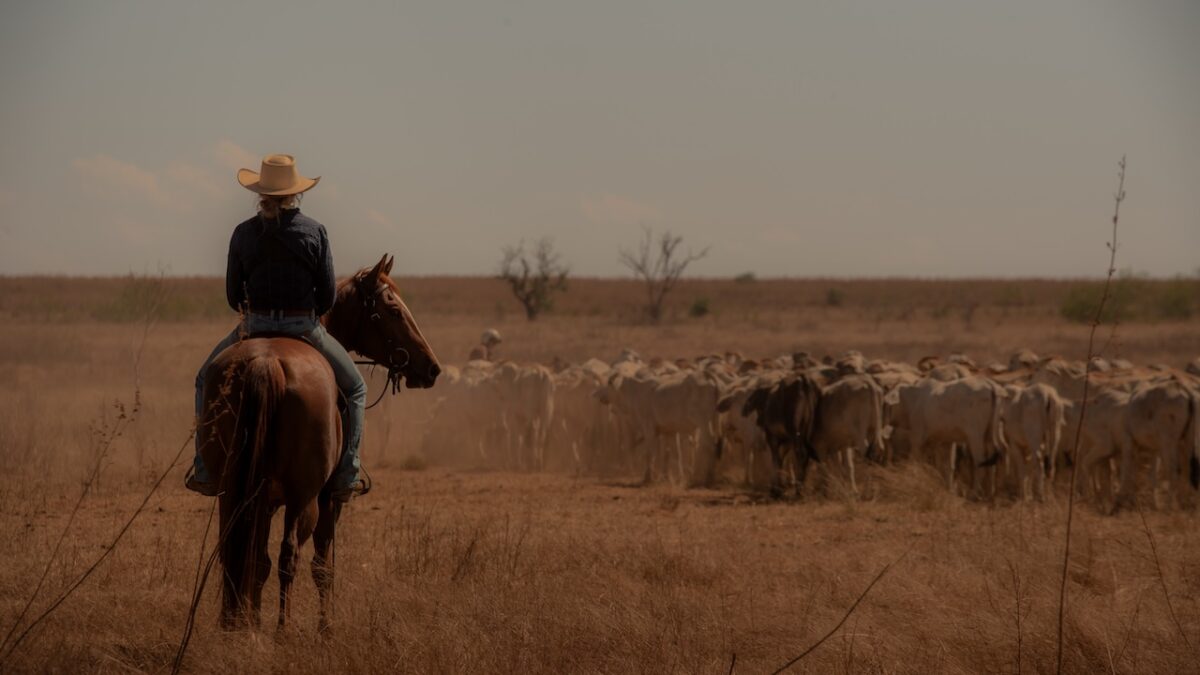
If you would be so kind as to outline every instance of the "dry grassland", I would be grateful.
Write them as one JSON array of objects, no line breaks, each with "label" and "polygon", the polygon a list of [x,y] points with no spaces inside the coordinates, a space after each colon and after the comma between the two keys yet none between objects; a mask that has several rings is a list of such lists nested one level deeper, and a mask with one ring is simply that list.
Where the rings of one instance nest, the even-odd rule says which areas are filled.
[{"label": "dry grassland", "polygon": [[[185,666],[191,672],[563,672],[728,673],[768,673],[828,631],[882,566],[905,554],[835,636],[796,667],[796,673],[1052,673],[1064,504],[1062,495],[1046,504],[973,504],[948,496],[928,469],[914,465],[872,472],[867,500],[767,503],[735,487],[691,492],[668,486],[639,488],[582,477],[484,472],[413,457],[435,390],[404,392],[368,414],[364,456],[378,487],[345,513],[337,542],[336,627],[332,637],[316,636],[315,590],[305,574],[295,589],[295,625],[286,633],[223,633],[216,628],[216,588],[205,594]],[[1058,316],[1071,282],[695,281],[680,287],[664,326],[646,326],[636,319],[637,287],[623,282],[577,280],[552,315],[528,325],[499,282],[483,279],[408,279],[400,281],[416,316],[444,362],[461,362],[484,327],[498,327],[505,337],[503,356],[523,361],[610,359],[623,347],[668,357],[737,350],[751,357],[805,350],[817,355],[856,348],[871,356],[907,359],[962,350],[985,364],[1021,347],[1078,358],[1087,330]],[[133,406],[134,358],[143,327],[115,304],[131,281],[0,279],[0,560],[0,627],[5,633],[39,577],[98,451],[96,426],[115,422],[114,400]],[[1194,512],[1146,512],[1158,565],[1137,512],[1104,518],[1084,504],[1077,514],[1066,627],[1066,672],[1200,673],[1200,539]],[[177,467],[106,562],[2,666],[6,672],[163,672],[170,667],[183,627],[211,502],[184,491]],[[180,447],[191,424],[192,378],[201,359],[232,323],[220,313],[220,284],[211,280],[172,281],[169,313],[150,333],[139,367],[142,408],[104,460],[103,469],[48,575],[38,610],[101,554]],[[1109,351],[1136,362],[1180,364],[1200,356],[1200,320],[1123,324]],[[686,309],[703,296],[713,313],[690,319]],[[840,288],[840,306],[831,306],[829,288]]]}]

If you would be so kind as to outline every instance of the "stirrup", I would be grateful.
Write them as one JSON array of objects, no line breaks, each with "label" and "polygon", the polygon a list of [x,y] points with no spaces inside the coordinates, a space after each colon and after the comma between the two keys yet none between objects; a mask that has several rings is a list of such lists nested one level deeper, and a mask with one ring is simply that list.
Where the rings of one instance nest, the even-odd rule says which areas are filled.
[{"label": "stirrup", "polygon": [[185,479],[185,488],[203,496],[212,497],[218,496],[219,492],[218,484],[212,482],[206,483],[196,480],[195,476],[194,467],[187,472]]},{"label": "stirrup", "polygon": [[350,502],[353,498],[364,496],[370,491],[371,487],[369,483],[360,478],[355,480],[352,486],[331,491],[329,496],[334,502],[346,503]]},{"label": "stirrup", "polygon": [[360,476],[356,478],[352,485],[348,487],[330,491],[330,498],[335,501],[342,503],[348,503],[352,498],[364,496],[370,492],[373,486],[373,482],[365,467],[360,467]]}]

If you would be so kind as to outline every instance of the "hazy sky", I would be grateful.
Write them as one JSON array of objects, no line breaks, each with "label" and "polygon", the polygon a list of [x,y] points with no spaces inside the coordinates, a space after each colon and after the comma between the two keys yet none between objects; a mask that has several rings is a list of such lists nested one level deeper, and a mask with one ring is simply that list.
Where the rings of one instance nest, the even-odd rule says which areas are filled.
[{"label": "hazy sky", "polygon": [[673,230],[713,253],[692,269],[702,275],[1078,276],[1103,274],[1116,160],[1128,152],[1129,170],[1118,266],[1159,275],[1194,272],[1200,265],[1200,1],[1115,0],[662,2],[646,1],[231,2],[36,1],[0,3],[0,274],[155,272],[222,274],[230,229],[252,213],[253,196],[235,184],[235,171],[274,151],[296,154],[302,173],[324,177],[303,208],[328,226],[340,273],[394,252],[399,273],[492,273],[503,244],[551,235],[578,275],[622,275],[616,247],[637,240],[642,225]]}]

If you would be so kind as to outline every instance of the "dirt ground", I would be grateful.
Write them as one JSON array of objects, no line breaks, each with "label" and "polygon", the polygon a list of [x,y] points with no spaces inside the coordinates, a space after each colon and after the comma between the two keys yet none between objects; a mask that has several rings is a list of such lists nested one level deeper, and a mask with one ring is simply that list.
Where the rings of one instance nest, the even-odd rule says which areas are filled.
[{"label": "dirt ground", "polygon": [[[368,413],[364,456],[377,488],[347,509],[337,541],[336,624],[332,636],[316,635],[315,588],[305,573],[295,586],[294,624],[286,632],[226,633],[217,629],[215,584],[204,595],[185,662],[187,672],[728,672],[769,673],[833,628],[881,568],[893,565],[837,633],[794,668],[797,673],[1053,672],[1066,492],[1044,503],[977,504],[950,496],[927,466],[871,468],[866,499],[768,502],[731,484],[712,490],[634,486],[619,479],[478,471],[414,454],[435,390],[405,392]],[[182,489],[182,464],[169,468],[191,425],[191,381],[202,358],[233,322],[224,317],[184,316],[152,326],[104,319],[83,304],[52,317],[22,313],[17,281],[5,280],[0,327],[0,466],[0,631],[6,634],[41,577],[93,465],[102,467],[51,564],[30,616],[36,616],[103,553],[165,470],[168,477],[105,561],[0,664],[4,672],[163,672],[169,669],[184,629],[211,502]],[[1018,347],[1079,358],[1087,328],[1059,317],[1053,292],[1034,282],[1018,287],[1026,305],[989,302],[943,311],[938,299],[983,291],[914,285],[906,311],[848,285],[844,305],[828,306],[825,282],[794,282],[741,301],[742,285],[712,283],[713,314],[694,318],[685,315],[695,287],[680,296],[681,309],[660,327],[642,323],[629,308],[633,290],[587,288],[544,320],[530,325],[484,280],[412,281],[411,307],[444,362],[462,361],[483,327],[496,326],[505,334],[504,355],[524,362],[614,357],[623,346],[666,358],[732,350],[762,357],[802,349],[818,354],[856,348],[871,356],[910,359],[963,350],[981,362],[1004,359]],[[1086,503],[1077,508],[1064,638],[1066,672],[1200,673],[1200,551],[1195,512],[1153,510],[1145,498],[1145,522],[1136,510],[1104,517]],[[1123,324],[1109,350],[1138,363],[1182,364],[1200,355],[1200,321]],[[274,626],[274,602],[267,602],[265,626]],[[470,303],[439,300],[473,292]]]}]

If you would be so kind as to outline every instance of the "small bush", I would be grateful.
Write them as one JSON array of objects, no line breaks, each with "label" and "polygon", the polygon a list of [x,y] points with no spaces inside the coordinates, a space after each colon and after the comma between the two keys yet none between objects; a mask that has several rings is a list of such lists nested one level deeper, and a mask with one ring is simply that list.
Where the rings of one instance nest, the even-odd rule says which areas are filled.
[{"label": "small bush", "polygon": [[1187,319],[1193,315],[1200,288],[1195,282],[1190,282],[1180,279],[1172,282],[1161,288],[1155,301],[1155,308],[1160,318],[1167,319]]},{"label": "small bush", "polygon": [[426,460],[422,455],[410,454],[404,457],[399,466],[402,471],[422,471],[426,469],[428,465]]},{"label": "small bush", "polygon": [[1003,308],[1008,308],[1021,307],[1030,304],[1021,288],[1014,284],[1004,286],[998,293],[995,300],[996,305]]},{"label": "small bush", "polygon": [[752,272],[744,272],[734,277],[734,282],[742,284],[752,283],[756,281],[756,275]]},{"label": "small bush", "polygon": [[[1134,276],[1126,271],[1119,279],[1114,280],[1101,317],[1102,322],[1141,320],[1178,320],[1190,318],[1195,313],[1200,287],[1194,282],[1183,278],[1167,282],[1156,282]],[[1077,286],[1069,291],[1060,306],[1060,315],[1069,320],[1082,323],[1091,322],[1095,317],[1097,307],[1103,295],[1103,282],[1097,282],[1083,286]]]},{"label": "small bush", "polygon": [[843,306],[845,298],[843,293],[840,289],[834,288],[829,288],[826,294],[825,301],[826,306],[831,307],[839,307]]},{"label": "small bush", "polygon": [[710,313],[710,303],[708,298],[696,298],[693,302],[688,311],[689,316],[693,318],[698,318],[706,316]]}]

